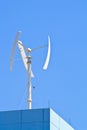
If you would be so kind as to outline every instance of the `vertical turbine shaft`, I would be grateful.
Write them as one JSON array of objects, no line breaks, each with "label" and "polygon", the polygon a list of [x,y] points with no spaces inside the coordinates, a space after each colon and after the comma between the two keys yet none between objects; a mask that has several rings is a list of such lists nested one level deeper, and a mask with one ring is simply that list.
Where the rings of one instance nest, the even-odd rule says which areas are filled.
[{"label": "vertical turbine shaft", "polygon": [[28,104],[28,109],[32,109],[32,92],[31,79],[31,58],[30,54],[27,58],[27,62],[28,70],[28,100],[27,98]]},{"label": "vertical turbine shaft", "polygon": [[22,57],[22,59],[24,63],[24,65],[27,71],[28,75],[28,95],[27,99],[28,105],[28,109],[31,109],[32,107],[32,92],[31,79],[32,78],[34,77],[33,73],[31,69],[31,60],[30,51],[28,51],[28,56],[26,56],[26,54],[24,50],[24,47],[27,51],[29,49],[26,49],[23,45],[21,41],[18,41],[18,45],[20,52],[20,53]]}]

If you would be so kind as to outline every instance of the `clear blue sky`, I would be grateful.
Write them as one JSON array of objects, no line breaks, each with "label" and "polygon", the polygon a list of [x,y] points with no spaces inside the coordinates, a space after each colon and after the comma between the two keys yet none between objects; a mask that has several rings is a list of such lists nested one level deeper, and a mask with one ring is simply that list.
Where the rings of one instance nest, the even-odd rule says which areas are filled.
[{"label": "clear blue sky", "polygon": [[51,58],[48,70],[43,72],[42,67],[44,63],[46,52],[46,48],[33,53],[32,56],[32,69],[35,77],[32,81],[32,83],[35,88],[33,91],[33,108],[49,107],[53,108],[56,112],[73,126],[77,130],[87,130],[87,0],[45,0],[43,1],[39,0],[35,1],[35,0],[30,1],[28,0],[23,1],[19,0],[12,1],[10,0],[6,1],[4,0],[0,2],[0,64],[0,111],[8,110],[27,109],[27,75],[17,48],[15,52],[15,59],[12,74],[10,71],[10,57],[13,43],[16,32],[20,30],[23,32],[20,38],[27,47],[33,48],[47,43],[47,38],[50,34],[51,44]]}]

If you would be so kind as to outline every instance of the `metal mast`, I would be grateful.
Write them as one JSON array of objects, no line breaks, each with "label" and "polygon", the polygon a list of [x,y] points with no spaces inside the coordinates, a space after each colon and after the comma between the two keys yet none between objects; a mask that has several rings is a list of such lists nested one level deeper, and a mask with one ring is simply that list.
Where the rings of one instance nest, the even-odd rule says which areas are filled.
[{"label": "metal mast", "polygon": [[[27,48],[22,43],[21,41],[18,41],[18,46],[22,57],[22,60],[23,60],[24,64],[27,71],[27,74],[28,74],[28,95],[27,95],[28,109],[31,109],[32,108],[32,85],[31,85],[31,78],[33,78],[34,76],[31,69],[31,56],[30,57],[31,49],[30,48]],[[25,51],[26,51],[28,54],[27,54],[27,57],[25,53]],[[26,50],[24,51],[24,50]]]},{"label": "metal mast", "polygon": [[28,55],[27,59],[28,73],[28,100],[27,98],[28,105],[28,109],[31,109],[32,107],[32,92],[31,79],[31,57],[29,52]]}]

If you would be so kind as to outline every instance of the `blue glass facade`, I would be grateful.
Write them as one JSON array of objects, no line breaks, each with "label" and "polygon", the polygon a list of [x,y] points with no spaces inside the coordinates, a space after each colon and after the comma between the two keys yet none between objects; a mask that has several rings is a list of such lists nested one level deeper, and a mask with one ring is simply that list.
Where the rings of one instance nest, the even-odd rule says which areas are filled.
[{"label": "blue glass facade", "polygon": [[63,119],[56,114],[53,110],[48,108],[49,109],[38,109],[26,110],[22,110],[10,111],[0,112],[0,130],[74,130],[71,126],[66,123]]}]

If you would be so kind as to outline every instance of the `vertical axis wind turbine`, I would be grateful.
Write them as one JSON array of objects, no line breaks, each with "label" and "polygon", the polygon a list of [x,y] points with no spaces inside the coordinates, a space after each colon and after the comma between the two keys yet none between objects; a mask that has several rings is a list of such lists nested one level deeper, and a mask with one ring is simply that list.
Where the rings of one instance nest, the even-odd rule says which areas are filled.
[{"label": "vertical axis wind turbine", "polygon": [[[32,49],[28,48],[23,45],[21,41],[18,40],[19,37],[21,33],[21,31],[17,32],[13,46],[11,55],[10,64],[10,68],[12,71],[13,62],[14,58],[14,54],[16,46],[16,44],[17,44],[20,51],[21,56],[26,70],[28,73],[28,100],[27,98],[28,104],[28,109],[31,109],[32,107],[32,93],[31,78],[35,77],[34,76],[33,73],[31,69],[31,58],[30,53],[37,50],[41,48],[45,48],[43,47],[48,46],[48,50],[46,60],[44,64],[43,68],[45,71],[48,67],[49,62],[50,58],[50,50],[51,52],[50,45],[50,38],[48,35],[48,44],[44,45],[45,46],[40,46],[36,48]],[[26,57],[26,51],[28,53]]]}]

